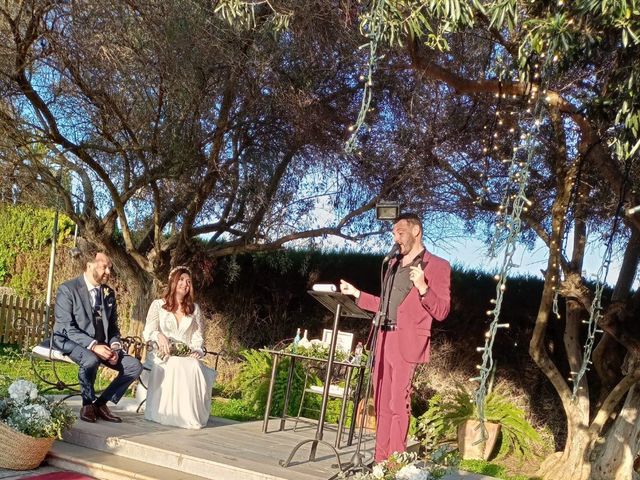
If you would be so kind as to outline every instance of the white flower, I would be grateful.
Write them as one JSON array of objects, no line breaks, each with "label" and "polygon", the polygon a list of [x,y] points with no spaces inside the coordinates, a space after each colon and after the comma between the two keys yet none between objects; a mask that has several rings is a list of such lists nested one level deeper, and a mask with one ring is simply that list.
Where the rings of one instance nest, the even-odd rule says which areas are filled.
[{"label": "white flower", "polygon": [[396,480],[429,480],[429,474],[427,471],[419,469],[415,465],[411,464],[403,467],[396,474]]},{"label": "white flower", "polygon": [[30,405],[26,405],[23,409],[24,413],[30,417],[31,417],[33,421],[42,422],[48,422],[51,418],[50,412],[48,410],[45,406],[38,404],[34,404]]},{"label": "white flower", "polygon": [[20,379],[12,383],[8,390],[10,397],[17,403],[25,403],[27,399],[33,400],[38,397],[38,393],[36,385],[29,381]]},{"label": "white flower", "polygon": [[374,478],[378,479],[382,479],[383,478],[385,473],[384,468],[381,464],[376,464],[373,468],[372,473]]}]

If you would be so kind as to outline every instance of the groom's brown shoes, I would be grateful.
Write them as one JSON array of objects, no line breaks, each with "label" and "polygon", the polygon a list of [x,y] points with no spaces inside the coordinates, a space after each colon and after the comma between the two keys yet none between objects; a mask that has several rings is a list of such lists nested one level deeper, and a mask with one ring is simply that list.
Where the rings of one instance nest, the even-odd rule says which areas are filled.
[{"label": "groom's brown shoes", "polygon": [[95,423],[97,419],[96,409],[93,404],[83,405],[80,411],[80,419],[87,422]]},{"label": "groom's brown shoes", "polygon": [[113,415],[109,408],[105,405],[100,405],[95,407],[95,411],[98,417],[103,420],[116,423],[120,423],[123,421],[120,417]]}]

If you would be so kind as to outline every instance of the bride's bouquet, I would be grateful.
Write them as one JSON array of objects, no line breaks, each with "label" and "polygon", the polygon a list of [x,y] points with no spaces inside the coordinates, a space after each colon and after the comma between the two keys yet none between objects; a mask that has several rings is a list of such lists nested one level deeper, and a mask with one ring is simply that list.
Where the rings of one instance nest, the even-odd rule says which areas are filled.
[{"label": "bride's bouquet", "polygon": [[167,336],[169,343],[169,355],[163,356],[160,352],[157,343],[153,341],[152,347],[156,352],[156,353],[162,360],[166,360],[169,356],[185,357],[189,356],[192,352],[189,346],[183,342],[177,340]]},{"label": "bride's bouquet", "polygon": [[170,344],[170,355],[184,357],[189,356],[192,352],[189,346],[183,342],[176,340],[172,338],[169,338]]}]

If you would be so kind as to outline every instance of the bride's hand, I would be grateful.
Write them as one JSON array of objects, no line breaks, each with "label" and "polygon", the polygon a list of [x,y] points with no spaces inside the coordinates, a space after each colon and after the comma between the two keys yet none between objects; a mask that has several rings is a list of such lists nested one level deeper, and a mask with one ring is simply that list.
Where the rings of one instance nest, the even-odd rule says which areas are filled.
[{"label": "bride's hand", "polygon": [[191,357],[199,360],[199,359],[203,358],[203,355],[196,351],[193,351],[189,356]]},{"label": "bride's hand", "polygon": [[164,358],[170,355],[170,344],[168,339],[163,333],[159,332],[158,334],[157,343],[158,347],[159,355]]}]

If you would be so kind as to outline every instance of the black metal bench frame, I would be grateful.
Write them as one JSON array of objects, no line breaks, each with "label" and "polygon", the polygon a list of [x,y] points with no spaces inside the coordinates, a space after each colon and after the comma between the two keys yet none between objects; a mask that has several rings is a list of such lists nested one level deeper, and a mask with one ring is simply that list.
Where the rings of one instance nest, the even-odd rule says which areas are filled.
[{"label": "black metal bench frame", "polygon": [[[67,390],[72,392],[64,397],[63,400],[67,399],[80,394],[79,383],[68,383],[61,379],[57,369],[58,363],[68,363],[78,365],[52,346],[52,336],[49,341],[48,356],[43,356],[32,351],[30,355],[32,370],[34,374],[40,381],[49,386],[42,391],[42,393],[57,391],[61,392]],[[128,354],[133,356],[140,361],[144,347],[144,343],[140,337],[132,336],[120,338],[122,349]],[[44,374],[40,364],[44,361],[49,363],[54,379]],[[56,352],[60,355],[67,358],[56,358]]]},{"label": "black metal bench frame", "polygon": [[[46,393],[54,391],[62,392],[66,390],[73,392],[62,398],[61,402],[81,393],[78,382],[74,383],[68,383],[61,379],[57,369],[59,363],[77,364],[53,346],[51,329],[43,332],[49,335],[48,342],[48,353],[44,355],[33,352],[33,346],[30,352],[31,369],[37,379],[48,386],[41,393]],[[146,342],[139,336],[127,336],[121,338],[122,349],[128,354],[133,356],[142,362],[147,351],[152,348],[152,341]],[[25,317],[14,317],[11,322],[14,331],[25,330],[29,332],[35,328]],[[217,372],[220,355],[219,352],[208,351],[203,347],[204,355],[215,355],[214,368]],[[38,364],[47,361],[53,374],[53,379],[43,373],[43,368]],[[138,406],[135,412],[139,413],[142,406],[146,401],[145,397]],[[148,388],[140,377],[138,381],[143,388]],[[143,366],[144,371],[150,371],[149,367]],[[57,354],[64,358],[56,358]]]}]

